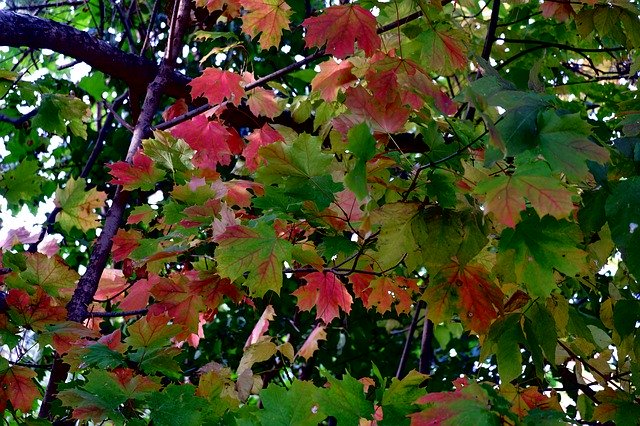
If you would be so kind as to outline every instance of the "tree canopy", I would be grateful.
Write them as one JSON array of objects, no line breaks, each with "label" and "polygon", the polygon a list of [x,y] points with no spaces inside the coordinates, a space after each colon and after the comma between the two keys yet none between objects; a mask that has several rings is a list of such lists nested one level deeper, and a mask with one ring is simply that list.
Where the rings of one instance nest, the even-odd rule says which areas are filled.
[{"label": "tree canopy", "polygon": [[[370,0],[337,2],[313,0],[1,0],[0,5],[0,208],[2,216],[0,280],[0,403],[6,424],[83,424],[226,425],[637,424],[640,414],[640,287],[640,103],[636,86],[640,68],[640,6],[636,0]],[[10,218],[28,212],[47,217],[34,228],[16,225]]]}]

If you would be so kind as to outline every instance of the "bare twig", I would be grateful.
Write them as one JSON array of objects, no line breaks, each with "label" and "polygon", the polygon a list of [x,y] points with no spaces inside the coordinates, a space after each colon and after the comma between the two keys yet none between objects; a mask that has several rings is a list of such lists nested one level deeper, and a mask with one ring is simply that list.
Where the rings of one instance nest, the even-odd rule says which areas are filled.
[{"label": "bare twig", "polygon": [[396,374],[396,378],[401,379],[404,375],[404,371],[409,355],[413,338],[420,316],[420,312],[425,306],[425,302],[419,301],[415,309],[414,315],[408,331],[407,336],[403,350],[398,367]]}]

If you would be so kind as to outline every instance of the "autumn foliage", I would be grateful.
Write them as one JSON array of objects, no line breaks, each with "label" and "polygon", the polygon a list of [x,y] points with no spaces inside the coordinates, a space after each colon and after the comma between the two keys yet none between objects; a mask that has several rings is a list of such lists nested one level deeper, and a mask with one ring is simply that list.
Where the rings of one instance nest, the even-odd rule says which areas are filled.
[{"label": "autumn foliage", "polygon": [[[640,7],[633,1],[414,0],[332,2],[279,0],[206,0],[145,3],[88,1],[46,5],[5,3],[11,11],[0,11],[0,33],[30,13],[55,21],[66,37],[80,37],[71,27],[96,33],[77,58],[54,42],[57,35],[34,32],[32,43],[0,38],[9,48],[0,51],[0,133],[2,139],[1,214],[50,209],[37,228],[3,227],[0,279],[0,404],[7,424],[234,424],[291,425],[635,424],[640,416],[638,389],[640,300],[640,103],[636,94],[640,40]],[[78,72],[66,72],[68,59],[91,64],[91,71],[72,84]],[[130,84],[142,65],[155,71],[143,86]]]}]

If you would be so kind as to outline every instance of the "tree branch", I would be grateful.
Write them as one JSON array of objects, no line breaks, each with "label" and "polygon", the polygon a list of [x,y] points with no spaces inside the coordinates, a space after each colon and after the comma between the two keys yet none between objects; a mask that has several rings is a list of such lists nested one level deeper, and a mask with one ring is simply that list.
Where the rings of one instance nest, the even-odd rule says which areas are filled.
[{"label": "tree branch", "polygon": [[[140,56],[124,52],[99,39],[92,37],[89,33],[80,31],[71,26],[32,16],[5,11],[0,11],[0,45],[14,47],[46,48],[84,62],[96,69],[126,82],[129,87],[144,87],[154,79],[158,72],[158,65]],[[163,90],[167,95],[178,98],[188,95],[186,85],[191,79],[173,70],[168,76],[168,80]]]},{"label": "tree branch", "polygon": [[[108,211],[102,231],[91,253],[86,272],[80,279],[70,301],[67,305],[67,319],[71,321],[82,322],[89,316],[88,307],[97,291],[99,280],[111,254],[112,240],[120,226],[123,219],[129,194],[119,186],[116,191],[111,207]],[[170,82],[173,74],[177,55],[180,49],[181,40],[189,19],[189,0],[181,0],[174,5],[174,18],[171,22],[169,41],[163,62],[157,75],[148,87],[141,114],[135,127],[126,158],[126,162],[131,162],[141,143],[143,138],[149,135],[152,121],[157,111],[163,90]],[[56,356],[39,415],[41,417],[49,417],[51,413],[51,404],[58,390],[58,384],[65,381],[69,366],[63,363],[60,357]]]}]

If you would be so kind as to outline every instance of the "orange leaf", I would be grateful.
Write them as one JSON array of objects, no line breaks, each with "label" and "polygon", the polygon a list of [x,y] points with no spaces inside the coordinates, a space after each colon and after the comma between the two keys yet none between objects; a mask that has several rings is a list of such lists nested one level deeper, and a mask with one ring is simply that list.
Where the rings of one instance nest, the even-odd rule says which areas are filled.
[{"label": "orange leaf", "polygon": [[456,289],[459,298],[458,305],[459,315],[467,327],[481,334],[486,333],[493,321],[503,309],[503,302],[504,294],[493,282],[489,281],[487,272],[482,266],[464,265],[453,263],[441,271],[440,275],[446,279],[446,285]]},{"label": "orange leaf", "polygon": [[313,353],[318,350],[318,342],[321,340],[326,340],[326,333],[324,325],[317,325],[307,338],[303,344],[300,348],[296,356],[300,356],[308,360],[312,357]]},{"label": "orange leaf", "polygon": [[237,105],[244,96],[244,90],[240,84],[242,80],[241,76],[232,72],[210,67],[205,69],[202,75],[193,79],[189,84],[191,87],[191,94],[193,98],[202,96],[206,97],[209,103],[213,105],[219,104],[226,99],[232,103]]},{"label": "orange leaf", "polygon": [[289,5],[283,0],[241,0],[243,8],[248,11],[243,17],[243,31],[252,37],[256,37],[258,33],[262,33],[259,39],[259,43],[263,49],[268,49],[273,46],[278,47],[280,43],[282,31],[289,28],[289,19],[292,13]]},{"label": "orange leaf", "polygon": [[357,5],[341,5],[327,8],[322,15],[305,19],[302,24],[307,30],[305,41],[308,47],[314,46],[321,47],[326,43],[326,52],[342,59],[354,53],[354,45],[357,41],[359,49],[363,49],[367,56],[371,56],[382,44],[376,30],[376,19],[369,11]]},{"label": "orange leaf", "polygon": [[325,273],[315,272],[308,274],[304,278],[308,285],[297,288],[292,294],[298,298],[298,306],[300,309],[310,311],[315,305],[316,309],[316,317],[323,320],[327,324],[331,322],[334,318],[338,317],[340,308],[347,314],[351,311],[352,298],[345,287],[333,273],[329,272]]},{"label": "orange leaf", "polygon": [[371,291],[365,304],[366,308],[376,307],[379,313],[383,313],[389,311],[391,306],[395,304],[395,308],[398,313],[407,313],[410,311],[412,302],[411,296],[419,291],[415,281],[401,277],[389,277],[383,276],[375,278],[371,281],[370,286]]},{"label": "orange leaf", "polygon": [[403,106],[403,101],[397,95],[391,103],[384,103],[377,99],[361,86],[347,89],[345,104],[348,109],[347,113],[335,119],[334,122],[339,131],[345,133],[355,124],[363,122],[370,123],[374,131],[389,133],[394,133],[401,130],[409,117],[410,113],[409,109]]},{"label": "orange leaf", "polygon": [[333,58],[319,64],[320,71],[311,82],[312,89],[320,92],[322,98],[329,102],[336,101],[339,90],[347,88],[351,83],[357,80],[356,76],[351,71],[354,65],[348,61],[337,62]]}]

